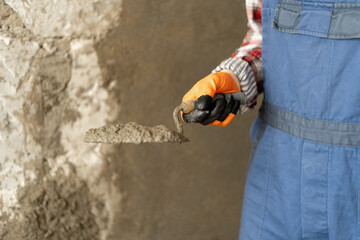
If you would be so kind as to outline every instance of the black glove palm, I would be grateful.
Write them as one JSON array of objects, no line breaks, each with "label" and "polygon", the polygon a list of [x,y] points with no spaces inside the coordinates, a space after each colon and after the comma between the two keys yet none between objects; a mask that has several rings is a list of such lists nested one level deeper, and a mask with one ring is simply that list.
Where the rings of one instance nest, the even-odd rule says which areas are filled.
[{"label": "black glove palm", "polygon": [[236,114],[238,110],[240,105],[240,101],[234,99],[233,94],[216,94],[214,99],[208,95],[203,95],[198,98],[194,103],[194,108],[193,112],[187,114],[183,114],[183,118],[185,122],[190,123],[199,123],[203,125],[207,125],[217,120],[223,122],[227,118],[229,114]]}]

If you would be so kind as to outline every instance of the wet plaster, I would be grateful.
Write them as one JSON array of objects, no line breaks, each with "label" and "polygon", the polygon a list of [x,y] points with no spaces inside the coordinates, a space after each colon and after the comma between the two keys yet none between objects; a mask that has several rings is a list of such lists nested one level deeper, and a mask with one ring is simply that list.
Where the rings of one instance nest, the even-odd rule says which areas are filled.
[{"label": "wet plaster", "polygon": [[145,126],[137,124],[134,122],[123,124],[112,124],[103,126],[99,128],[94,128],[87,131],[83,142],[92,143],[106,143],[110,144],[129,143],[139,144],[142,143],[182,143],[190,141],[181,134],[175,131],[170,129],[163,125],[151,126]]}]

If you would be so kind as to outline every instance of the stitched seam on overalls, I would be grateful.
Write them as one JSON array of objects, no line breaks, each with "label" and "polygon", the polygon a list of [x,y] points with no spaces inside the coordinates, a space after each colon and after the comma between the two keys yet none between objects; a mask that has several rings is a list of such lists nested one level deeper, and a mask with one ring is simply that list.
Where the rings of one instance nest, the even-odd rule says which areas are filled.
[{"label": "stitched seam on overalls", "polygon": [[303,151],[304,143],[305,139],[300,139],[302,140],[301,145],[300,157],[301,161],[301,165],[300,180],[300,214],[301,230],[301,240],[303,237],[303,224],[302,211],[303,201],[302,197],[303,185],[303,170],[302,166],[303,156]]},{"label": "stitched seam on overalls", "polygon": [[287,1],[283,1],[279,3],[281,7],[283,4],[284,6],[288,5],[299,6],[303,5],[303,2],[302,1],[298,1],[294,2],[296,1],[289,2]]},{"label": "stitched seam on overalls", "polygon": [[302,240],[329,240],[328,237],[324,236],[326,237],[322,236],[318,236],[320,237],[315,237],[305,238],[300,239]]},{"label": "stitched seam on overalls", "polygon": [[268,171],[266,179],[266,185],[264,201],[263,206],[263,213],[261,219],[260,231],[260,235],[259,240],[263,239],[262,238],[263,228],[264,219],[265,215],[266,205],[268,193],[268,189],[270,180],[270,176],[271,164],[273,156],[273,150],[274,136],[275,132],[274,129],[269,128],[270,131],[271,129],[271,137],[270,152],[267,158],[268,164]]},{"label": "stitched seam on overalls", "polygon": [[336,16],[335,13],[335,6],[333,6],[333,8],[330,18],[330,20],[327,37],[330,38],[330,34],[331,36],[330,31],[331,27],[333,20],[333,18],[334,20]]},{"label": "stitched seam on overalls", "polygon": [[299,26],[298,30],[299,34],[301,31],[301,33],[317,36],[323,36],[328,34],[328,31],[324,32],[320,31],[314,31],[308,30],[304,28],[300,28]]},{"label": "stitched seam on overalls", "polygon": [[326,181],[327,179],[326,188],[326,221],[326,231],[328,238],[329,236],[329,219],[328,221],[329,215],[328,216],[329,208],[329,189],[329,177],[330,159],[332,159],[332,152],[333,148],[332,146],[328,146],[328,151],[327,168],[327,173],[326,171],[327,176]]},{"label": "stitched seam on overalls", "polygon": [[356,33],[355,35],[353,34],[330,34],[329,33],[328,38],[340,38],[338,39],[343,38],[341,39],[348,38],[346,39],[353,38],[360,38],[360,33]]},{"label": "stitched seam on overalls", "polygon": [[358,229],[357,234],[357,239],[359,239],[360,235],[360,207],[359,209],[360,203],[359,189],[360,185],[360,171],[359,154],[359,147],[357,147],[356,150],[357,162],[358,170],[357,175],[358,173],[358,177],[357,192],[358,206],[357,205],[358,209],[357,221],[358,219],[357,225]]},{"label": "stitched seam on overalls", "polygon": [[273,26],[275,27],[273,28],[286,33],[300,34],[304,34],[306,35],[318,37],[325,38],[328,33],[322,32],[316,32],[305,30],[299,29],[293,30],[295,29],[290,29],[277,26]]},{"label": "stitched seam on overalls", "polygon": [[280,27],[278,26],[280,25],[275,26],[274,24],[274,29],[276,29],[283,32],[292,33],[298,33],[298,30],[291,29]]},{"label": "stitched seam on overalls", "polygon": [[333,161],[333,157],[334,147],[329,146],[329,156],[327,170],[328,171],[327,174],[327,219],[328,235],[329,233],[329,227],[330,229],[329,222],[329,204],[330,206],[329,201],[330,201],[329,192],[330,175],[330,171],[331,165]]},{"label": "stitched seam on overalls", "polygon": [[331,98],[332,92],[332,74],[334,53],[334,41],[330,39],[326,40],[329,41],[330,41],[330,47],[329,52],[330,50],[329,56],[329,60],[328,67],[329,65],[328,74],[327,89],[330,92],[326,93],[328,94],[329,101],[328,102],[328,115],[326,120],[328,121],[330,118],[331,109],[332,103],[331,105],[332,96]]},{"label": "stitched seam on overalls", "polygon": [[338,3],[334,3],[334,8],[336,7],[337,9],[346,8],[344,9],[349,8],[351,9],[360,8],[360,4],[358,3],[351,4],[347,4],[341,3],[342,4]]}]

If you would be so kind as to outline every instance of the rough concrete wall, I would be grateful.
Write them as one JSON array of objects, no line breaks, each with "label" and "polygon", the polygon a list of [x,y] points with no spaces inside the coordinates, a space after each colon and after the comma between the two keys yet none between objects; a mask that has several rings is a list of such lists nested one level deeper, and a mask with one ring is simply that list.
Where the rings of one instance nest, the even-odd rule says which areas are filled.
[{"label": "rough concrete wall", "polygon": [[110,107],[106,102],[109,97],[109,87],[104,87],[97,54],[93,46],[109,29],[119,23],[121,8],[121,1],[39,1],[8,0],[0,3],[1,22],[0,37],[0,130],[1,161],[0,174],[1,184],[0,239],[108,239],[113,217],[112,208],[120,201],[120,194],[108,179],[103,177],[103,165],[106,160],[101,152],[101,146],[87,145],[82,142],[84,132],[90,127],[95,127],[112,120]]},{"label": "rough concrete wall", "polygon": [[239,117],[227,128],[203,127],[196,125],[185,125],[185,134],[192,142],[183,145],[167,144],[121,145],[113,146],[82,143],[83,135],[87,129],[101,126],[106,123],[134,121],[146,125],[164,124],[174,129],[171,113],[187,90],[198,80],[206,75],[240,44],[246,30],[246,19],[243,0],[194,0],[190,1],[168,0],[79,0],[75,1],[11,0],[0,1],[0,177],[1,181],[0,202],[0,239],[55,239],[118,239],[125,240],[236,239],[240,221],[241,196],[250,149],[249,128],[256,112]]}]

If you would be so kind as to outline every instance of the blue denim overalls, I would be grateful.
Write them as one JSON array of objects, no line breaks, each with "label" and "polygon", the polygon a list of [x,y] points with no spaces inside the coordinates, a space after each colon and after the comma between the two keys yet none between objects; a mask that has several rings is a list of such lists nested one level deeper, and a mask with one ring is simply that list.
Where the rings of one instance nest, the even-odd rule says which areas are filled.
[{"label": "blue denim overalls", "polygon": [[251,138],[253,145],[248,172],[241,219],[240,240],[360,240],[359,208],[360,154],[360,0],[297,1],[291,0],[263,0],[262,16],[263,32],[263,46],[262,50],[264,79],[264,101],[258,117],[254,122],[251,129]]}]

